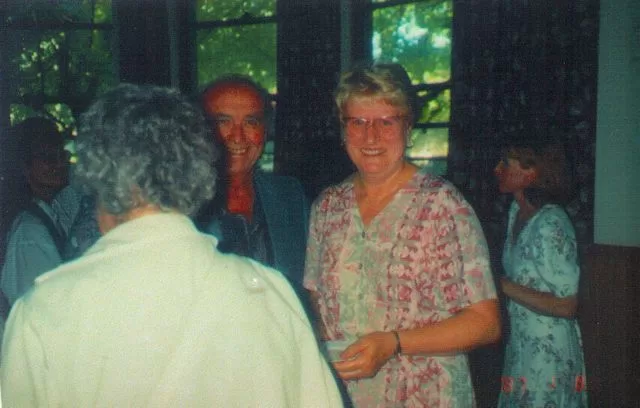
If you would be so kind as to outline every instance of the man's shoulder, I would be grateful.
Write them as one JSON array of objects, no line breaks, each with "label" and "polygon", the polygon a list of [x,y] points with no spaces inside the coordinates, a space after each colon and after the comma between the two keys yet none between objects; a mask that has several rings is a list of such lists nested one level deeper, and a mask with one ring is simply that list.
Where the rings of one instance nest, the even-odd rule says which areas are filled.
[{"label": "man's shoulder", "polygon": [[280,175],[271,173],[261,172],[257,172],[255,175],[255,180],[257,184],[262,185],[269,188],[273,188],[294,190],[298,190],[302,193],[302,185],[300,181],[296,178],[292,176],[284,175]]},{"label": "man's shoulder", "polygon": [[15,218],[12,223],[14,230],[26,225],[37,224],[43,225],[39,218],[30,211],[26,210],[21,210]]},{"label": "man's shoulder", "polygon": [[270,208],[277,206],[288,208],[307,208],[309,200],[300,181],[294,177],[290,176],[273,174],[260,172],[256,174],[254,178],[258,194],[264,206]]},{"label": "man's shoulder", "polygon": [[48,235],[48,230],[46,226],[39,216],[28,210],[23,210],[17,215],[12,224],[12,227],[9,234],[10,239],[12,237],[21,241],[25,239],[37,240]]}]

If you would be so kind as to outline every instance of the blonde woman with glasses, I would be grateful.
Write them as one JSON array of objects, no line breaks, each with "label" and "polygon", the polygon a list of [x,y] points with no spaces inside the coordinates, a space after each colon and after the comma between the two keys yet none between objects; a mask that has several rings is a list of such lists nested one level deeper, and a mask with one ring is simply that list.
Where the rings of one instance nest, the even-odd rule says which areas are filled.
[{"label": "blonde woman with glasses", "polygon": [[312,208],[304,282],[311,294],[324,340],[337,375],[344,381],[353,405],[359,407],[473,407],[475,403],[466,354],[470,349],[496,341],[500,335],[499,313],[486,242],[478,220],[472,208],[449,182],[409,163],[404,154],[416,115],[416,106],[408,76],[400,65],[381,64],[345,72],[334,95],[341,119],[345,149],[358,171],[341,183],[325,190],[316,200]]}]

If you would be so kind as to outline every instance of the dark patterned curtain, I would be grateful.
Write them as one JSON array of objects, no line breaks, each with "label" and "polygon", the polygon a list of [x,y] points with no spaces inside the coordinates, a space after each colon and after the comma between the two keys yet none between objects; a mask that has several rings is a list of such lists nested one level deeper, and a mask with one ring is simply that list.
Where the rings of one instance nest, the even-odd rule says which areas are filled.
[{"label": "dark patterned curtain", "polygon": [[[454,0],[452,119],[448,176],[461,190],[476,210],[482,222],[492,254],[494,271],[500,276],[500,256],[504,238],[506,215],[511,198],[498,192],[493,170],[500,156],[501,143],[512,138],[529,138],[550,137],[549,127],[560,129],[574,166],[577,194],[567,209],[575,224],[581,251],[593,240],[593,208],[594,194],[598,22],[599,0]],[[501,346],[497,345],[476,350],[470,355],[479,406],[494,406],[500,388]]]},{"label": "dark patterned curtain", "polygon": [[334,112],[332,94],[340,72],[340,0],[278,0],[278,26],[278,85],[275,172],[293,175],[300,179],[306,187],[309,196],[313,197],[325,187],[339,181],[353,170],[341,143],[339,122]]},{"label": "dark patterned curtain", "polygon": [[577,185],[577,195],[568,209],[574,221],[581,245],[592,242],[597,72],[598,0],[454,0],[453,106],[449,166],[449,178],[461,188],[481,218],[494,253],[501,247],[509,197],[499,196],[492,171],[498,160],[501,140],[517,137],[549,137],[548,127],[562,130],[574,166]]}]

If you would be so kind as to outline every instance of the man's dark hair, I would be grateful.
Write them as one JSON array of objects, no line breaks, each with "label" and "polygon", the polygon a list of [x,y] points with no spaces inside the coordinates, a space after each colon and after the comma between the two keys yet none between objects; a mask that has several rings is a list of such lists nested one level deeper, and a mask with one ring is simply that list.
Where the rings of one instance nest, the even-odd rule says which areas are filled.
[{"label": "man's dark hair", "polygon": [[46,147],[62,148],[64,145],[64,136],[58,129],[56,124],[52,121],[43,117],[31,117],[13,126],[10,131],[10,135],[17,143],[17,153],[25,166],[29,166],[35,157]]}]

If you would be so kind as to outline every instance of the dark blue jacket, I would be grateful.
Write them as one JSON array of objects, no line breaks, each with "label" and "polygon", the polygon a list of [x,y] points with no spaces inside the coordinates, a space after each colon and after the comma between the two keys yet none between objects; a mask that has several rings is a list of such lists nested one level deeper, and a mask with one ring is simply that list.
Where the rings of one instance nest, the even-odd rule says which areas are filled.
[{"label": "dark blue jacket", "polygon": [[[273,267],[283,273],[294,286],[302,287],[310,204],[299,181],[292,177],[259,172],[254,175],[254,187],[263,212],[266,223],[273,256]],[[225,235],[218,219],[214,218],[204,229],[206,233],[211,233],[222,241]]]}]

